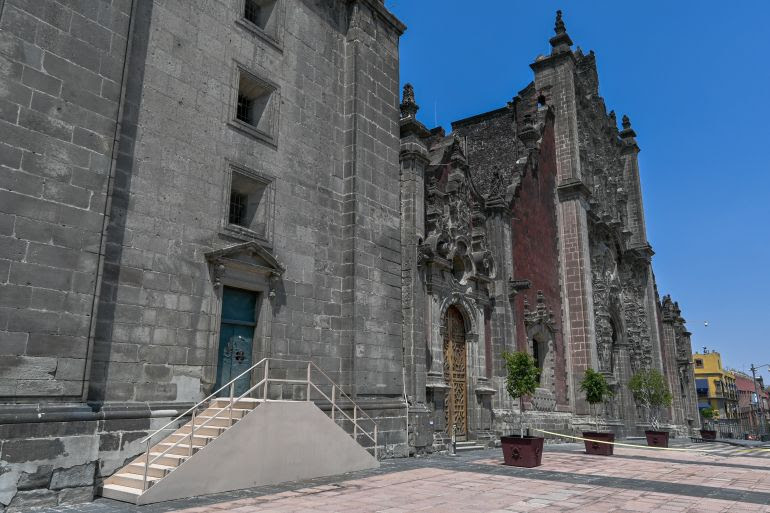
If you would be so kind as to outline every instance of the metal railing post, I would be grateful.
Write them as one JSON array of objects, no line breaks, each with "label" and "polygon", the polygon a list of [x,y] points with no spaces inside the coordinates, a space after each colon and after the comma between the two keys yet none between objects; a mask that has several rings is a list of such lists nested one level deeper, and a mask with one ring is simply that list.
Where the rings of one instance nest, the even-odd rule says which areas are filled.
[{"label": "metal railing post", "polygon": [[331,417],[332,421],[335,421],[335,413],[336,393],[336,387],[333,383],[332,386],[332,391],[331,412]]},{"label": "metal railing post", "polygon": [[234,390],[234,382],[232,382],[230,388],[230,395],[229,416],[229,423],[228,428],[231,427],[232,423],[232,412],[233,408]]},{"label": "metal railing post", "polygon": [[268,397],[269,371],[269,359],[265,361],[264,386],[263,395],[263,401],[267,401]]},{"label": "metal railing post", "polygon": [[192,457],[193,451],[193,441],[195,429],[196,413],[195,409],[194,411],[193,409],[192,415],[192,419],[190,433],[190,437],[189,452],[188,456]]},{"label": "metal railing post", "polygon": [[357,442],[358,432],[357,415],[357,411],[358,407],[354,404],[353,413],[354,433],[354,438]]},{"label": "metal railing post", "polygon": [[145,463],[145,467],[144,471],[142,489],[143,491],[147,489],[146,483],[147,481],[148,470],[150,462],[150,440],[148,439],[146,444]]},{"label": "metal railing post", "polygon": [[376,423],[374,426],[374,455],[375,459],[378,459],[378,428]]},{"label": "metal railing post", "polygon": [[310,402],[311,386],[311,364],[312,363],[308,362],[307,369],[307,391],[306,400]]}]

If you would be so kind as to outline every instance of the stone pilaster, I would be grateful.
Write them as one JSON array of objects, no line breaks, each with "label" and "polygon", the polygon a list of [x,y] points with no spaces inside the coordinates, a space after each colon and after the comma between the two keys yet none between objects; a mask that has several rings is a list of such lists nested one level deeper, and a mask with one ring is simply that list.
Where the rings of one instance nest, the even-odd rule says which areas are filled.
[{"label": "stone pilaster", "polygon": [[424,138],[430,135],[428,131],[415,117],[418,107],[414,100],[413,86],[406,84],[401,107],[400,183],[401,199],[401,257],[402,337],[405,387],[409,408],[409,441],[410,451],[421,452],[433,443],[433,429],[430,425],[430,411],[426,404],[426,375],[427,371],[425,342],[426,332],[426,288],[420,260],[421,254],[421,245],[425,238],[425,199],[424,172],[429,162],[428,149]]},{"label": "stone pilaster", "polygon": [[[398,118],[397,97],[398,39],[405,26],[383,14],[381,6],[369,1],[359,0],[350,3],[346,45],[345,86],[345,154],[343,166],[344,197],[343,206],[343,310],[349,321],[347,337],[352,344],[352,383],[355,396],[377,398],[403,395],[401,328],[401,247],[398,162],[399,135],[392,122]],[[371,107],[375,97],[378,107]]]},{"label": "stone pilaster", "polygon": [[622,156],[623,160],[624,178],[628,188],[627,215],[627,227],[631,232],[628,243],[631,247],[648,245],[644,215],[638,160],[639,148],[636,142],[636,132],[632,129],[629,117],[624,115],[622,119],[622,129],[619,134],[623,144]]},{"label": "stone pilaster", "polygon": [[553,108],[555,115],[555,132],[558,200],[557,219],[559,227],[559,246],[564,314],[563,318],[564,342],[567,347],[570,403],[575,404],[575,413],[588,414],[588,407],[584,400],[577,396],[578,384],[587,368],[597,366],[596,344],[594,338],[592,286],[591,280],[587,215],[587,200],[589,192],[583,181],[580,165],[575,79],[575,58],[570,48],[572,43],[567,34],[560,13],[557,13],[556,36],[551,39],[552,53],[547,57],[540,57],[530,65],[535,73],[535,87],[541,103],[545,103]]}]

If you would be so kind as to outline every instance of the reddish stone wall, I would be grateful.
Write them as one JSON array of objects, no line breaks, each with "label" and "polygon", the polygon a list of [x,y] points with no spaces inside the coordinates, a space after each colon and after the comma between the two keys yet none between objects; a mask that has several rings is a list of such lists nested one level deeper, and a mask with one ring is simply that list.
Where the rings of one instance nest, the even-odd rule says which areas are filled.
[{"label": "reddish stone wall", "polygon": [[556,215],[555,190],[557,169],[555,155],[554,130],[553,122],[549,121],[543,132],[537,169],[533,172],[528,172],[522,179],[513,208],[512,230],[514,279],[531,281],[531,289],[519,293],[514,299],[514,311],[517,344],[520,351],[525,348],[527,339],[524,322],[524,297],[528,299],[531,309],[535,308],[537,291],[543,291],[546,304],[553,312],[558,331],[555,338],[556,353],[555,357],[556,367],[555,371],[557,402],[562,405],[567,403],[565,386],[566,380],[565,354],[562,336],[561,319],[562,306],[561,302],[557,238],[558,234]]}]

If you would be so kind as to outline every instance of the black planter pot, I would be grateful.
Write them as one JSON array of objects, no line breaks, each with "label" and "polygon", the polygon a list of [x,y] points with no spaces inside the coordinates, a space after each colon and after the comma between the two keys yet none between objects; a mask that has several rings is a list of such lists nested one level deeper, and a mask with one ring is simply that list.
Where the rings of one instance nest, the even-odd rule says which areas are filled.
[{"label": "black planter pot", "polygon": [[530,468],[541,465],[544,437],[516,436],[502,436],[501,441],[505,464],[507,465]]},{"label": "black planter pot", "polygon": [[645,434],[647,441],[648,446],[657,447],[669,447],[669,432],[663,431],[655,431],[647,430]]},{"label": "black planter pot", "polygon": [[614,445],[611,443],[599,443],[602,442],[614,442],[615,437],[614,433],[588,432],[583,432],[583,437],[589,440],[584,440],[585,446],[586,454],[593,455],[609,456],[613,455]]},{"label": "black planter pot", "polygon": [[718,433],[714,430],[708,430],[702,429],[700,430],[701,438],[704,440],[716,440],[717,434]]}]

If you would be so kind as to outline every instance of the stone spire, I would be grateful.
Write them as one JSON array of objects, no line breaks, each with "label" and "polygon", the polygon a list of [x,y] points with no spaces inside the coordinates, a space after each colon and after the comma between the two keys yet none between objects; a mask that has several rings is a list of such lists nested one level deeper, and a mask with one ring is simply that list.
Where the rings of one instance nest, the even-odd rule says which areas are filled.
[{"label": "stone spire", "polygon": [[562,10],[557,10],[554,30],[556,35],[549,40],[552,47],[552,55],[571,51],[571,46],[573,43],[571,39],[567,33],[565,25],[562,19]]},{"label": "stone spire", "polygon": [[415,117],[417,112],[419,108],[415,101],[414,91],[413,87],[410,83],[406,83],[403,88],[403,97],[402,101],[400,105],[401,117],[403,118],[410,117]]},{"label": "stone spire", "polygon": [[620,131],[620,135],[621,139],[632,139],[636,137],[636,133],[631,127],[631,123],[629,118],[626,114],[622,118],[622,130]]}]

